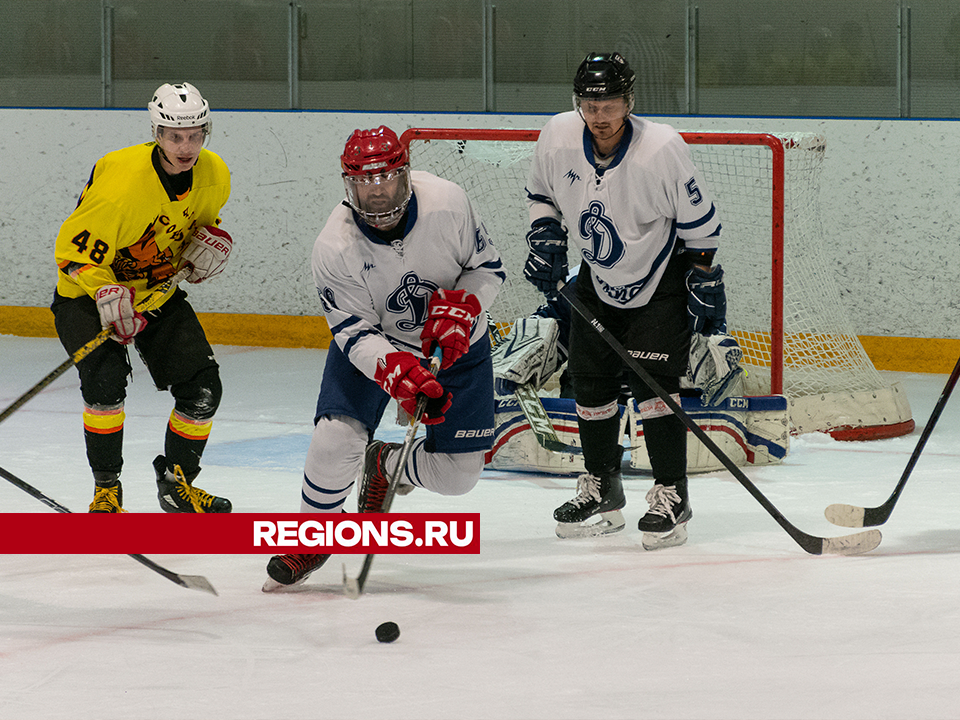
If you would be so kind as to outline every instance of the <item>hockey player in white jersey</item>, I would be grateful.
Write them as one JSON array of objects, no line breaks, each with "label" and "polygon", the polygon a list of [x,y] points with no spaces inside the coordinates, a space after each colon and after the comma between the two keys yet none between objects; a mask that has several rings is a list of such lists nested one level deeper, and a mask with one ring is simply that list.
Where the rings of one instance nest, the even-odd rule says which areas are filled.
[{"label": "hockey player in white jersey", "polygon": [[[684,141],[675,129],[632,115],[634,73],[619,53],[591,53],[580,64],[574,80],[574,110],[550,118],[539,135],[527,186],[531,227],[527,239],[530,250],[523,275],[549,296],[566,276],[568,246],[582,261],[575,294],[678,402],[681,378],[686,374],[691,332],[708,335],[725,330],[725,298],[720,265],[712,266],[721,230],[717,209]],[[572,316],[568,369],[572,377],[586,474],[579,478],[577,496],[554,511],[558,535],[565,537],[614,532],[624,528],[618,405],[623,365],[619,357],[578,314]],[[629,383],[641,411],[654,484],[647,495],[649,509],[638,523],[648,550],[686,542],[686,524],[692,515],[686,476],[686,432],[683,424],[636,375],[629,373]]]},{"label": "hockey player in white jersey", "polygon": [[[347,200],[334,210],[313,246],[312,267],[317,290],[333,337],[324,369],[302,487],[301,513],[341,513],[357,480],[359,512],[380,512],[390,476],[396,471],[400,445],[372,439],[392,396],[405,413],[412,415],[420,392],[429,398],[423,421],[427,432],[414,445],[400,477],[399,493],[417,487],[445,495],[463,495],[477,484],[494,432],[493,376],[485,309],[489,308],[506,276],[499,255],[461,187],[426,172],[410,170],[408,150],[388,127],[356,131],[348,139],[341,160]],[[298,583],[323,564],[329,555],[277,555],[268,562],[266,591]],[[442,352],[442,363],[435,376],[426,367],[426,359],[437,346]]]}]

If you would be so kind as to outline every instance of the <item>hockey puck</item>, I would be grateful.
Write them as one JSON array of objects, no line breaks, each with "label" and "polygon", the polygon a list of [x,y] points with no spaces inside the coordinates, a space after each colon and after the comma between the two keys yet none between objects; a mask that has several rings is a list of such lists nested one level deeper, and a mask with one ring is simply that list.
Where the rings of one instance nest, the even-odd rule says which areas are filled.
[{"label": "hockey puck", "polygon": [[384,643],[392,643],[400,636],[400,630],[397,624],[393,622],[386,622],[376,627],[376,637],[379,642]]}]

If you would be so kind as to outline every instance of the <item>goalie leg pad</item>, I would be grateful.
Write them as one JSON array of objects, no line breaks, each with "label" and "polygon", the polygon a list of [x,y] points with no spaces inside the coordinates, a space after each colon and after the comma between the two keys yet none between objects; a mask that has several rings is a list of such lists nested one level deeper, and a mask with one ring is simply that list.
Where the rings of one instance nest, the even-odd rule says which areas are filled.
[{"label": "goalie leg pad", "polygon": [[503,341],[494,348],[492,355],[495,384],[498,394],[505,395],[513,393],[518,385],[531,384],[539,390],[559,367],[557,340],[559,333],[559,326],[556,320],[549,318],[529,317],[518,320],[511,331]]}]

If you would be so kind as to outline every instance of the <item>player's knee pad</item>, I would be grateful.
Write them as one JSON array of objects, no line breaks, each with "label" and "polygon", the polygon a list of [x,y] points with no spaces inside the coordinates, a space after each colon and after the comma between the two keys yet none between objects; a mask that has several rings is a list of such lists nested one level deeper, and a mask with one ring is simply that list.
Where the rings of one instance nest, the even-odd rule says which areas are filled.
[{"label": "player's knee pad", "polygon": [[584,407],[601,407],[606,406],[611,402],[615,403],[620,393],[621,382],[619,377],[575,376],[573,380],[575,387],[575,397],[578,405]]},{"label": "player's knee pad", "polygon": [[466,494],[477,485],[484,463],[484,452],[480,451],[471,453],[429,453],[424,450],[422,444],[414,450],[415,476],[409,478],[414,484],[441,495],[454,496]]},{"label": "player's knee pad", "polygon": [[175,398],[175,411],[182,415],[193,420],[209,420],[214,416],[219,406],[222,395],[222,386],[219,374],[219,368],[214,366],[206,368],[197,373],[190,381],[172,386],[171,391]]},{"label": "player's knee pad", "polygon": [[317,421],[305,461],[301,501],[301,512],[343,512],[351,490],[363,467],[364,453],[369,436],[366,426],[353,419],[343,416],[326,416]]},{"label": "player's knee pad", "polygon": [[305,462],[305,474],[315,483],[322,482],[325,487],[348,490],[362,469],[365,449],[368,441],[368,433],[365,427],[354,419],[343,416],[325,416],[317,422],[312,435]]},{"label": "player's knee pad", "polygon": [[[646,400],[654,399],[658,397],[657,395],[639,376],[631,375],[628,383],[630,387],[632,394],[639,404]],[[668,394],[675,395],[680,392],[680,378],[675,376],[651,375],[654,381]]]},{"label": "player's knee pad", "polygon": [[[81,387],[81,395],[85,405],[89,407],[122,405],[126,395],[127,378],[132,370],[126,350],[115,343],[108,343],[108,350],[92,358],[87,358],[78,365]],[[109,347],[116,344],[117,348]]]}]

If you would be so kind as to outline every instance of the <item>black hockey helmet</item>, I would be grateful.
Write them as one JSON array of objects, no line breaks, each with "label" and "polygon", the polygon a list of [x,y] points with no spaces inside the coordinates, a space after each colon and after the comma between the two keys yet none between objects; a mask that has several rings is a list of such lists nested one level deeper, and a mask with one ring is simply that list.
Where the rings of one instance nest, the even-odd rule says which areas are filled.
[{"label": "black hockey helmet", "polygon": [[581,63],[574,78],[574,96],[583,99],[603,99],[621,97],[631,99],[635,80],[635,74],[623,56],[618,53],[589,53]]}]

